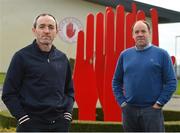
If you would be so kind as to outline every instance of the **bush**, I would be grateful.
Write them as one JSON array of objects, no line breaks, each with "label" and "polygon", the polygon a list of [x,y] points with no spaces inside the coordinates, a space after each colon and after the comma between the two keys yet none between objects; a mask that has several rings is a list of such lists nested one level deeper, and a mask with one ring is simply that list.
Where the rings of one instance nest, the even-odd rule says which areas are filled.
[{"label": "bush", "polygon": [[164,110],[163,112],[164,116],[164,120],[167,121],[180,121],[180,111],[172,111]]},{"label": "bush", "polygon": [[[70,132],[121,132],[123,131],[121,122],[103,122],[103,114],[102,109],[98,108],[96,112],[98,112],[97,113],[96,117],[97,121],[81,121],[77,120],[78,116],[78,110],[76,107],[73,112],[73,121],[71,125]],[[180,112],[176,111],[164,111],[165,121],[165,126],[166,132],[179,132],[180,130]],[[9,116],[3,112],[2,114],[0,111],[0,127],[2,127],[2,129],[0,129],[0,131],[15,131],[16,124],[16,120],[13,117]]]},{"label": "bush", "polygon": [[8,128],[10,129],[4,128],[0,128],[0,132],[15,132],[16,130],[16,128]]},{"label": "bush", "polygon": [[8,128],[15,127],[16,127],[16,121],[13,117],[2,115],[0,113],[0,127],[10,129]]},{"label": "bush", "polygon": [[94,121],[80,121],[74,120],[71,125],[70,132],[121,132],[123,131],[122,124],[123,123],[117,122],[110,122]]},{"label": "bush", "polygon": [[180,132],[180,121],[174,121],[176,122],[170,121],[172,122],[165,122],[165,131],[168,132]]}]

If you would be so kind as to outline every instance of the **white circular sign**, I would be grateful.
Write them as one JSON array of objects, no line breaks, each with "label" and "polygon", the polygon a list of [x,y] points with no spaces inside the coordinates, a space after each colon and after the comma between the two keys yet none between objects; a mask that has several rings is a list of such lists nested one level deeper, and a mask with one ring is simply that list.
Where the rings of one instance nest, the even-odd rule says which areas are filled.
[{"label": "white circular sign", "polygon": [[83,30],[83,26],[79,20],[77,18],[73,17],[67,17],[65,18],[61,21],[59,23],[59,35],[62,40],[67,42],[70,43],[76,43],[77,41],[78,32],[81,30]]}]

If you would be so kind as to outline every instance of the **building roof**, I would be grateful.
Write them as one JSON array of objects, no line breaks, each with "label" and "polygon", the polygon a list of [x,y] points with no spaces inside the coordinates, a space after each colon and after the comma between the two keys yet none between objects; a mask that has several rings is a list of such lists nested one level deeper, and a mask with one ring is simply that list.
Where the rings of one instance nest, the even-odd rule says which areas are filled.
[{"label": "building roof", "polygon": [[180,12],[171,10],[164,8],[152,5],[139,2],[132,0],[85,0],[91,2],[92,2],[106,6],[109,6],[114,8],[118,5],[120,4],[124,6],[124,7],[127,12],[131,12],[132,8],[132,3],[135,3],[137,8],[137,10],[143,10],[145,12],[146,16],[150,17],[150,9],[152,8],[156,8],[158,13],[159,19],[159,23],[173,23],[180,22]]}]

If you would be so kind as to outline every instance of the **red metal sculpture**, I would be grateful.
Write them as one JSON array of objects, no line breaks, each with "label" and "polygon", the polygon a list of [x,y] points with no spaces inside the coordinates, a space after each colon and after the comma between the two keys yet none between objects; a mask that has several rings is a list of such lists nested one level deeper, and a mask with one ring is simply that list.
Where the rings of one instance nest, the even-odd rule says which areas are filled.
[{"label": "red metal sculpture", "polygon": [[[132,26],[136,20],[145,20],[146,18],[144,11],[136,11],[136,6],[133,2],[132,8],[132,12],[125,15],[124,7],[122,5],[118,5],[115,14],[111,8],[107,6],[105,15],[100,12],[96,14],[96,20],[94,20],[94,15],[90,13],[87,17],[86,33],[80,31],[78,35],[77,48],[76,59],[73,77],[74,81],[75,89],[75,98],[78,106],[79,114],[79,120],[96,120],[96,106],[98,98],[103,109],[104,117],[104,121],[121,121],[121,110],[114,97],[112,91],[112,87],[111,83],[113,74],[115,69],[116,63],[120,53],[125,49],[130,47],[134,45],[134,41],[132,38]],[[150,12],[152,20],[152,43],[158,46],[159,45],[158,34],[158,17],[156,9],[151,9]]]}]

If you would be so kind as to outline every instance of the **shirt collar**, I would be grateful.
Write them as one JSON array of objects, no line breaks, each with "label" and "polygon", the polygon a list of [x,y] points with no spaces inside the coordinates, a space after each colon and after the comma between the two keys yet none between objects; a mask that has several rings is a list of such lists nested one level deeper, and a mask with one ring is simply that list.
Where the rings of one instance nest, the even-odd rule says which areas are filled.
[{"label": "shirt collar", "polygon": [[150,43],[142,49],[138,49],[135,45],[135,49],[138,51],[142,51],[147,49],[153,45]]}]

